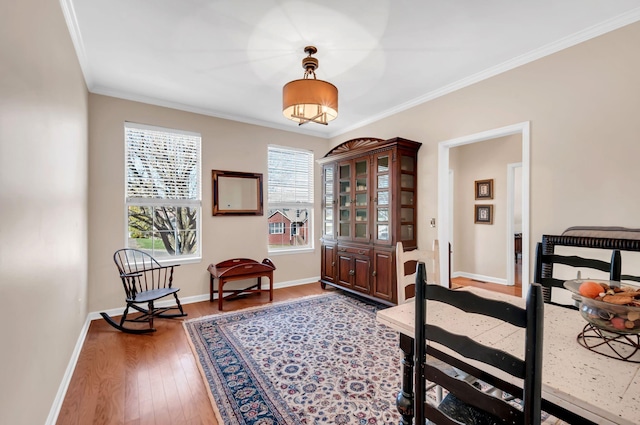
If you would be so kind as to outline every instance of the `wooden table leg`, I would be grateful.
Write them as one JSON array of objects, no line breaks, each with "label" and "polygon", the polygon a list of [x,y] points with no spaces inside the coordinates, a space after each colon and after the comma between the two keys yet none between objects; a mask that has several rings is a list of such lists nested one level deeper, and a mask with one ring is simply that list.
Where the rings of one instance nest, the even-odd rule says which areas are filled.
[{"label": "wooden table leg", "polygon": [[213,275],[210,275],[210,302],[213,302],[214,298],[214,279]]},{"label": "wooden table leg", "polygon": [[219,278],[218,281],[218,305],[219,311],[223,311],[223,288],[225,281],[223,278]]},{"label": "wooden table leg", "polygon": [[402,363],[402,390],[398,393],[396,401],[397,410],[402,416],[400,425],[411,425],[413,421],[414,411],[414,395],[413,391],[414,371],[414,339],[401,333],[400,335],[399,344],[404,356]]}]

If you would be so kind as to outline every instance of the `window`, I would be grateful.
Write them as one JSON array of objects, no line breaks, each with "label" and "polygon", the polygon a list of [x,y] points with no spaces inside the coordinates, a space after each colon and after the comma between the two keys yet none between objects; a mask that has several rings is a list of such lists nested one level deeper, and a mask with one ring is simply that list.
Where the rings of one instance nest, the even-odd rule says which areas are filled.
[{"label": "window", "polygon": [[[298,250],[313,248],[313,200],[314,164],[312,152],[303,150],[272,146],[268,147],[268,191],[267,195],[269,232],[269,251]],[[281,229],[281,232],[274,232],[275,229]]]},{"label": "window", "polygon": [[283,234],[284,232],[284,223],[279,222],[281,223],[269,223],[269,233],[272,234]]},{"label": "window", "polygon": [[126,246],[148,252],[158,260],[175,260],[177,256],[180,260],[200,259],[200,243],[201,191],[200,152],[201,138],[199,134],[129,123],[125,123],[126,221]]}]

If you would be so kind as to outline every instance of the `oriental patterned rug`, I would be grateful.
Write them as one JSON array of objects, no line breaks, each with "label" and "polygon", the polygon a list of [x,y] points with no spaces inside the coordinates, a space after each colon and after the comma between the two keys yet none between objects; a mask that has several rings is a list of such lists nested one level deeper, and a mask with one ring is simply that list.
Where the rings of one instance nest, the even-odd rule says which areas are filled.
[{"label": "oriental patterned rug", "polygon": [[401,420],[395,406],[395,399],[400,387],[401,377],[401,352],[398,346],[398,334],[375,320],[376,308],[354,298],[338,294],[327,294],[185,321],[184,325],[210,394],[221,425],[242,424],[260,425],[293,424],[396,424]]},{"label": "oriental patterned rug", "polygon": [[[402,353],[398,347],[398,333],[374,320],[377,308],[352,297],[333,293],[189,320],[183,322],[220,425],[333,424],[373,425],[378,424],[399,424],[400,418],[395,406],[395,398],[401,386],[401,363]],[[565,423],[543,413],[543,424],[548,425]]]}]

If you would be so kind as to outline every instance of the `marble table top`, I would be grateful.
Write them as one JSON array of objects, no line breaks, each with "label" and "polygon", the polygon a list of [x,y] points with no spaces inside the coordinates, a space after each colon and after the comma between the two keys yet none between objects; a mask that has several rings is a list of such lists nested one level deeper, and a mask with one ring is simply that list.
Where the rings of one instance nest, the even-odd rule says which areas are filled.
[{"label": "marble table top", "polygon": [[[542,397],[599,424],[635,425],[640,423],[640,364],[610,358],[591,351],[579,344],[576,337],[583,329],[586,323],[578,311],[552,305],[546,303],[544,315]],[[456,333],[462,333],[481,342],[490,344],[523,358],[524,348],[524,330],[496,320],[474,314],[468,314],[444,304],[429,301],[427,305],[427,321]],[[376,320],[412,338],[414,333],[414,302],[404,304],[378,311]],[[524,299],[475,288],[467,288],[479,295],[499,299],[523,306]]]}]

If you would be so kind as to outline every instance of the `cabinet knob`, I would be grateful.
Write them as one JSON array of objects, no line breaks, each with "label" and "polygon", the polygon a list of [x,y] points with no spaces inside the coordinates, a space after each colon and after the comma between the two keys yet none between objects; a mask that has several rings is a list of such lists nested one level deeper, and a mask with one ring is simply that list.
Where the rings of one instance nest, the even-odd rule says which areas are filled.
[{"label": "cabinet knob", "polygon": [[365,251],[364,250],[360,250],[357,252],[361,255],[365,253]]},{"label": "cabinet knob", "polygon": [[332,267],[335,267],[335,263],[336,264],[334,260],[332,263]]},{"label": "cabinet knob", "polygon": [[374,278],[377,274],[378,273],[374,270],[372,274],[373,277],[374,275]]},{"label": "cabinet knob", "polygon": [[350,270],[349,273],[349,275],[353,276],[355,274],[354,270]]}]

